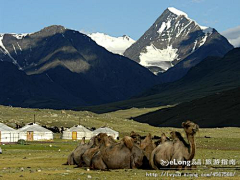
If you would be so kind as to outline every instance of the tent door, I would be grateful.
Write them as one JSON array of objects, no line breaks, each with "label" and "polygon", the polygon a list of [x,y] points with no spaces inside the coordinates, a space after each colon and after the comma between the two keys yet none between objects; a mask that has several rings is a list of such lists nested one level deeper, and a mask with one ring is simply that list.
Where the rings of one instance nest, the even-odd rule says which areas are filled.
[{"label": "tent door", "polygon": [[77,140],[77,132],[72,132],[72,140]]},{"label": "tent door", "polygon": [[28,131],[27,134],[27,141],[33,141],[33,131]]}]

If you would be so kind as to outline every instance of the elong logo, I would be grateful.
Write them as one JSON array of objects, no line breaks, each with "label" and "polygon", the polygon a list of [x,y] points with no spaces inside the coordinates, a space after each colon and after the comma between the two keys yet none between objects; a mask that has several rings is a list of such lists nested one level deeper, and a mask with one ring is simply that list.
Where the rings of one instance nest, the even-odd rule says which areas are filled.
[{"label": "elong logo", "polygon": [[180,165],[191,166],[191,161],[178,161],[175,159],[171,161],[165,160],[167,161],[161,160],[161,164],[162,166],[175,165]]}]

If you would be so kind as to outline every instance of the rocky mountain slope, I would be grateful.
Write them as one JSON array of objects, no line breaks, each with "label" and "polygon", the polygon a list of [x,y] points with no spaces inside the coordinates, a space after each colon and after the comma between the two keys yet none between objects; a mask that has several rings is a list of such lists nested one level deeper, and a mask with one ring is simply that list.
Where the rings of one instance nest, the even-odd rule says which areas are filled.
[{"label": "rocky mountain slope", "polygon": [[[149,88],[156,83],[156,77],[147,69],[141,66],[137,63],[125,57],[119,55],[113,54],[97,44],[89,37],[79,32],[55,25],[43,29],[35,33],[21,35],[17,34],[1,34],[0,41],[0,61],[11,63],[18,68],[9,68],[8,74],[10,79],[14,79],[17,74],[21,74],[21,80],[17,80],[24,83],[19,88],[7,81],[5,82],[11,86],[12,101],[9,100],[7,85],[2,87],[2,104],[8,104],[21,106],[22,105],[32,107],[38,107],[38,103],[43,99],[47,99],[56,102],[52,107],[59,108],[68,106],[83,105],[90,105],[99,104],[123,100],[140,93]],[[13,98],[16,96],[20,96],[18,90],[29,93],[20,100]],[[49,107],[48,101],[40,105],[43,107]],[[6,63],[1,63],[3,70]],[[40,89],[44,89],[40,95],[36,91],[40,93]],[[56,94],[48,92],[56,90]],[[34,86],[34,88],[29,87]]]},{"label": "rocky mountain slope", "polygon": [[166,72],[165,74],[160,74],[162,82],[169,82],[174,81],[184,76],[189,69],[199,63],[203,59],[208,56],[222,56],[231,49],[233,48],[225,38],[218,33],[215,29],[207,27],[201,26],[195,21],[189,18],[187,14],[174,8],[170,7],[165,10],[162,14],[146,32],[131,46],[124,52],[124,55],[146,67],[147,67],[156,74]]}]

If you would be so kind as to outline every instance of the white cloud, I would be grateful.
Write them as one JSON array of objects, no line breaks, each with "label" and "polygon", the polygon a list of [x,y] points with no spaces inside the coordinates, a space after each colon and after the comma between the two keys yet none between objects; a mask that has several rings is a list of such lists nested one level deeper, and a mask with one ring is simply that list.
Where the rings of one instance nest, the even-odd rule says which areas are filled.
[{"label": "white cloud", "polygon": [[225,36],[234,47],[240,47],[240,26],[236,26],[238,27],[231,28],[221,33],[224,37]]}]

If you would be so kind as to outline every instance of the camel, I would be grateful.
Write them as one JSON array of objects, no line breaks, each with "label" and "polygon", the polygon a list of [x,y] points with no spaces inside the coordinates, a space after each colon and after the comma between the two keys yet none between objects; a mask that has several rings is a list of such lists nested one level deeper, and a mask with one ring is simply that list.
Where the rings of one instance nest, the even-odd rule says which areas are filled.
[{"label": "camel", "polygon": [[166,133],[162,133],[162,134],[159,140],[154,142],[156,148],[159,144],[166,142],[164,141],[169,141],[170,139],[164,134]]},{"label": "camel", "polygon": [[138,168],[142,166],[142,162],[144,155],[143,151],[135,144],[133,139],[129,136],[125,136],[121,142],[113,144],[109,143],[109,139],[105,136],[103,140],[105,142],[100,146],[99,151],[96,152],[92,158],[90,168],[93,169],[107,170],[110,169],[123,169]]},{"label": "camel", "polygon": [[133,142],[137,144],[140,145],[141,138],[139,134],[134,132],[133,130],[130,134],[130,137],[135,141]]},{"label": "camel", "polygon": [[[89,167],[91,162],[91,160],[94,154],[97,152],[104,141],[103,141],[105,136],[107,136],[107,134],[103,133],[101,133],[97,136],[96,137],[94,141],[94,144],[90,148],[86,150],[82,156],[82,159],[85,164],[85,165]],[[113,138],[112,136],[108,136],[108,141],[106,141],[110,144],[106,144],[104,145],[109,146],[117,143]]]},{"label": "camel", "polygon": [[88,143],[85,143],[85,137],[83,137],[81,143],[75,148],[76,149],[72,151],[68,157],[67,162],[62,165],[76,165],[81,166],[83,165],[82,156],[86,150],[87,150],[92,147],[97,138],[100,138],[96,136],[95,136],[93,137],[92,137]]},{"label": "camel", "polygon": [[194,137],[196,133],[199,129],[198,125],[190,121],[189,121],[181,123],[183,128],[184,128],[185,133],[186,133],[189,144],[186,142],[179,132],[171,132],[172,140],[173,141],[166,141],[157,146],[152,152],[150,159],[150,164],[153,169],[166,168],[171,167],[180,169],[185,166],[172,166],[167,162],[174,161],[190,161],[194,158],[195,154],[196,147],[195,144]]},{"label": "camel", "polygon": [[155,148],[157,146],[153,143],[151,134],[149,133],[145,138],[145,139],[140,141],[140,146],[139,144],[140,149],[142,149],[144,153],[144,155],[145,155],[143,160],[143,164],[142,168],[145,169],[150,169],[151,167],[149,165],[149,160],[152,152]]}]

